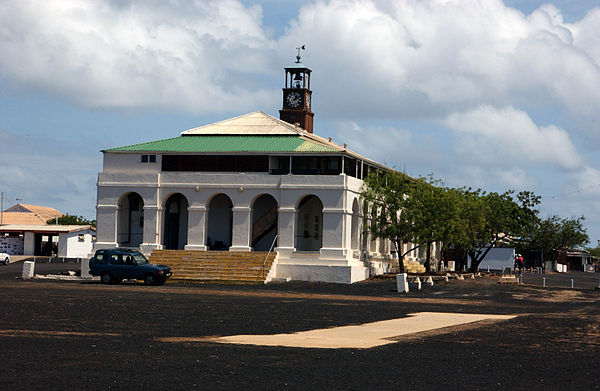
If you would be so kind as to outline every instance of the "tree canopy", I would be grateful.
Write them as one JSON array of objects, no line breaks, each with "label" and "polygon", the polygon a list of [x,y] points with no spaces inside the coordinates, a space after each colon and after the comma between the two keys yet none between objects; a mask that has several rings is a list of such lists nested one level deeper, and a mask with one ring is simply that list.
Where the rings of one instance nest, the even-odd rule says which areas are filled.
[{"label": "tree canopy", "polygon": [[[530,192],[524,191],[516,194],[512,190],[501,193],[487,193],[469,188],[451,188],[442,186],[440,182],[431,176],[414,179],[402,173],[392,171],[371,173],[365,180],[362,197],[372,214],[367,222],[367,230],[373,237],[388,239],[395,245],[399,255],[400,271],[403,272],[403,259],[410,252],[420,247],[426,247],[426,268],[430,272],[430,248],[432,243],[438,242],[464,249],[471,258],[471,270],[476,270],[491,248],[504,241],[526,237],[538,222],[536,206],[540,201],[540,197]],[[402,253],[402,243],[414,243]]]},{"label": "tree canopy", "polygon": [[409,201],[416,188],[416,182],[406,175],[395,171],[385,172],[371,172],[364,180],[365,184],[361,196],[369,210],[364,212],[368,215],[366,230],[375,238],[389,239],[396,247],[399,258],[399,272],[404,272],[403,258],[408,252],[402,253],[402,243],[411,242],[415,236],[414,211],[409,205]]},{"label": "tree canopy", "polygon": [[565,250],[581,248],[590,241],[586,230],[583,226],[584,216],[576,218],[562,218],[555,215],[539,221],[531,229],[529,236],[521,245],[524,249],[529,249],[542,250],[544,260],[556,261],[557,250]]},{"label": "tree canopy", "polygon": [[458,244],[466,250],[471,260],[470,271],[476,271],[480,264],[491,249],[504,241],[509,242],[522,237],[536,224],[538,211],[534,207],[540,203],[540,197],[526,191],[516,194],[511,190],[501,193],[494,192],[486,194],[478,190],[474,192],[467,189],[464,199],[463,210],[467,217],[465,221],[467,233],[463,236]]},{"label": "tree canopy", "polygon": [[46,221],[46,224],[70,225],[87,225],[96,226],[96,220],[86,220],[83,216],[79,216],[66,214],[57,218],[53,218]]}]

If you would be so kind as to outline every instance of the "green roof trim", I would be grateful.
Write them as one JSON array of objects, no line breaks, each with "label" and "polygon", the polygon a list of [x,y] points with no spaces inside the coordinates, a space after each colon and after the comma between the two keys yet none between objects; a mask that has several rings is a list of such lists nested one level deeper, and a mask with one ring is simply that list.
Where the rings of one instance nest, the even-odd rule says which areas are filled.
[{"label": "green roof trim", "polygon": [[104,150],[104,152],[186,152],[192,153],[197,152],[212,153],[235,152],[340,152],[335,149],[320,144],[316,142],[306,140],[298,136],[276,136],[270,135],[266,136],[222,135],[196,135],[192,136],[184,136],[114,148]]}]

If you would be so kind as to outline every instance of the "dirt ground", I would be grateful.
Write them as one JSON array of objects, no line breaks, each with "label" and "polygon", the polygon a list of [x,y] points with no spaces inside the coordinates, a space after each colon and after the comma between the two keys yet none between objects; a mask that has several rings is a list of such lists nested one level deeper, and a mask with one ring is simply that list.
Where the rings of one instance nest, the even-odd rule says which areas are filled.
[{"label": "dirt ground", "polygon": [[[390,279],[371,280],[351,285],[293,282],[285,284],[255,285],[232,285],[168,283],[159,287],[147,287],[140,284],[102,285],[98,283],[79,283],[17,280],[7,272],[0,274],[0,361],[2,365],[0,390],[67,389],[224,389],[469,389],[525,389],[592,390],[600,388],[600,291],[537,287],[532,285],[500,285],[494,277],[437,284],[401,296],[395,292],[395,282]],[[312,349],[211,343],[210,338],[244,334],[271,334],[296,332],[401,318],[416,312],[439,312],[516,315],[513,319],[481,323],[474,327],[453,327],[397,338],[397,343],[366,349]]]}]

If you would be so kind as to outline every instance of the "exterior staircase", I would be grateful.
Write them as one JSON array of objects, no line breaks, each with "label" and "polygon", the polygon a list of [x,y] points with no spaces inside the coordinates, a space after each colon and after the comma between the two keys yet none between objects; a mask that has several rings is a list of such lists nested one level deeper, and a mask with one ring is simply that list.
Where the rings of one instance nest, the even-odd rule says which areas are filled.
[{"label": "exterior staircase", "polygon": [[270,253],[265,263],[268,252],[241,252],[219,251],[197,251],[175,250],[154,250],[149,259],[150,263],[169,265],[173,273],[170,280],[189,282],[251,283],[265,283],[276,257],[275,251]]},{"label": "exterior staircase", "polygon": [[427,272],[426,271],[425,266],[423,265],[419,262],[406,259],[404,259],[404,267],[407,273],[414,274],[418,274]]}]

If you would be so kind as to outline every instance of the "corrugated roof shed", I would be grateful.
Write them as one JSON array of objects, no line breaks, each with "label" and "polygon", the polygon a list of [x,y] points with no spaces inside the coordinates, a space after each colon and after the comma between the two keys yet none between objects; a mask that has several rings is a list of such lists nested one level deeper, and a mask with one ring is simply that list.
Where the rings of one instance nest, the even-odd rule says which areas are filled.
[{"label": "corrugated roof shed", "polygon": [[41,233],[46,232],[76,232],[86,230],[91,230],[95,231],[97,229],[89,225],[46,225],[42,226],[38,225],[20,224],[12,224],[10,225],[4,225],[0,226],[0,232],[37,232]]},{"label": "corrugated roof shed", "polygon": [[39,225],[45,225],[47,220],[49,220],[30,212],[4,212],[2,215],[1,224],[16,224]]},{"label": "corrugated roof shed", "polygon": [[18,224],[41,225],[46,224],[46,221],[53,218],[63,216],[63,213],[53,208],[19,203],[5,210],[2,215],[2,224]]}]

